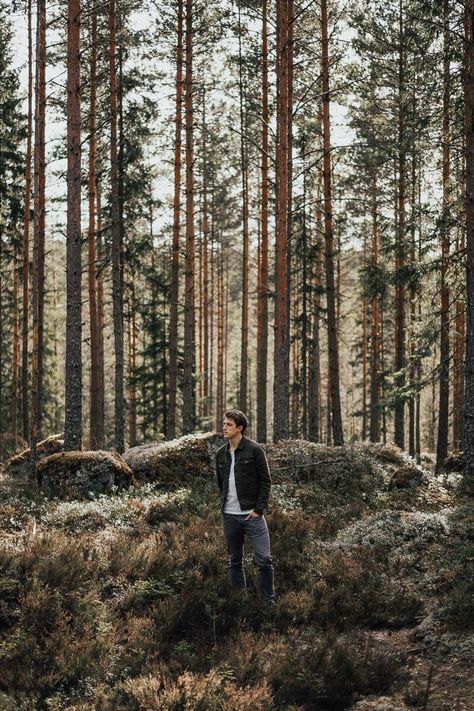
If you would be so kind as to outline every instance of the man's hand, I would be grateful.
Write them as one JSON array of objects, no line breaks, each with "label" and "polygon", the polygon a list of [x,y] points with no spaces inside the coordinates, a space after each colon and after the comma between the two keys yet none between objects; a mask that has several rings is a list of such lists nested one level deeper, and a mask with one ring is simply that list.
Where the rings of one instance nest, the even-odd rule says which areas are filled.
[{"label": "man's hand", "polygon": [[247,521],[252,518],[260,517],[260,514],[255,513],[255,511],[252,511],[246,518],[245,520]]}]

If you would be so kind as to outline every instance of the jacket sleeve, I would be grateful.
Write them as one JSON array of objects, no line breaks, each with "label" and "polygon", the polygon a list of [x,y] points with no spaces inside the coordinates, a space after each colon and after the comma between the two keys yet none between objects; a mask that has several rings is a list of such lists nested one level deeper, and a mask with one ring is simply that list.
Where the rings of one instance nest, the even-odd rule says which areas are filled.
[{"label": "jacket sleeve", "polygon": [[215,464],[216,478],[217,483],[220,493],[222,494],[223,485],[222,478],[220,474],[219,462],[219,458],[217,454],[216,456]]},{"label": "jacket sleeve", "polygon": [[259,488],[257,503],[254,509],[255,513],[262,515],[266,506],[267,508],[271,487],[271,479],[269,467],[266,455],[264,451],[260,446],[255,451],[255,461],[257,473]]}]

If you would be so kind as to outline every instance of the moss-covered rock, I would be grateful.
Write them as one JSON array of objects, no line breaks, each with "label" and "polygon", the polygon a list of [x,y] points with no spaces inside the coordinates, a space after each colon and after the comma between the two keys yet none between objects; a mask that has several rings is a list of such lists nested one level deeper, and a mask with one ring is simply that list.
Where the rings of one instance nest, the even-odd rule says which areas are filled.
[{"label": "moss-covered rock", "polygon": [[139,481],[155,481],[168,484],[182,484],[191,477],[204,476],[213,476],[214,458],[216,450],[226,442],[221,435],[209,432],[210,433],[187,435],[178,439],[165,442],[157,442],[131,448],[124,453],[124,460],[128,464]]},{"label": "moss-covered rock", "polygon": [[42,488],[47,495],[69,500],[74,499],[87,499],[103,494],[108,494],[119,489],[127,488],[134,483],[133,472],[120,455],[114,452],[98,451],[72,451],[53,454],[41,460],[38,465],[37,470],[38,480]]},{"label": "moss-covered rock", "polygon": [[[54,434],[41,441],[37,445],[36,450],[37,456],[39,460],[49,456],[63,451],[64,443],[63,434]],[[10,458],[6,463],[6,467],[9,473],[17,475],[25,475],[29,473],[31,450],[29,447]]]},{"label": "moss-covered rock", "polygon": [[393,475],[389,483],[389,490],[400,489],[410,489],[422,485],[424,482],[423,471],[418,467],[408,464],[404,464]]}]

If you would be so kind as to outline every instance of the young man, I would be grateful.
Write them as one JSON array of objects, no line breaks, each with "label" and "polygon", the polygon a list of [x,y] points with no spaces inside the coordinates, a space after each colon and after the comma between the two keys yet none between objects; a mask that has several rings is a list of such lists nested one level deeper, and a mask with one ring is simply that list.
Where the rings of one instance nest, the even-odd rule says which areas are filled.
[{"label": "young man", "polygon": [[223,435],[228,442],[216,452],[216,467],[217,481],[221,495],[221,503],[223,527],[228,549],[230,578],[232,585],[242,589],[246,589],[246,580],[243,566],[244,534],[250,538],[253,549],[253,557],[260,571],[260,590],[263,601],[274,605],[274,573],[271,555],[268,529],[264,514],[270,494],[271,480],[267,459],[262,448],[244,435],[248,422],[244,413],[239,410],[230,410],[225,413],[223,425]]}]

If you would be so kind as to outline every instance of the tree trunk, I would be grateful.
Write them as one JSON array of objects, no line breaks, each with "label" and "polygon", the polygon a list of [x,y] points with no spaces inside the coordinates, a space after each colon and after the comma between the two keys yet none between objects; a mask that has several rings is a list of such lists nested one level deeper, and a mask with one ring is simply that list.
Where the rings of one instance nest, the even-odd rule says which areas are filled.
[{"label": "tree trunk", "polygon": [[276,233],[275,256],[275,284],[274,365],[274,441],[287,439],[289,435],[289,357],[288,324],[289,315],[288,306],[288,149],[288,11],[287,0],[277,0],[277,61],[276,65],[277,83],[277,136],[276,159]]},{"label": "tree trunk", "polygon": [[216,404],[216,423],[219,430],[224,413],[224,324],[224,262],[222,253],[221,251],[217,267],[217,346],[217,381]]},{"label": "tree trunk", "polygon": [[247,412],[248,366],[248,328],[249,322],[248,311],[249,297],[248,293],[249,249],[249,216],[248,193],[248,159],[245,141],[246,125],[246,113],[244,105],[244,92],[243,83],[242,60],[241,19],[240,3],[238,3],[238,40],[239,62],[239,95],[240,117],[240,150],[242,193],[242,222],[243,226],[242,245],[242,297],[241,330],[240,371],[238,406],[243,412]]},{"label": "tree trunk", "polygon": [[269,148],[268,129],[269,115],[268,94],[269,90],[268,75],[268,0],[263,0],[262,9],[262,141],[261,164],[261,234],[259,256],[257,319],[257,441],[266,443],[267,437],[267,372],[268,350],[268,208],[269,202],[268,169],[268,152]]},{"label": "tree trunk", "polygon": [[136,318],[135,287],[135,281],[132,275],[130,290],[130,307],[128,323],[129,333],[129,386],[128,390],[129,404],[129,439],[131,448],[137,444],[137,417],[136,386],[135,380],[136,372],[136,337],[137,333]]},{"label": "tree trunk", "polygon": [[318,229],[320,220],[317,220],[316,240],[316,249],[314,265],[313,288],[313,296],[312,341],[310,353],[308,389],[309,400],[308,405],[308,434],[310,441],[320,442],[320,411],[321,407],[320,400],[320,383],[321,379],[320,356],[320,319],[321,297],[321,274],[322,270],[321,255],[321,246],[319,243],[319,234]]},{"label": "tree trunk", "polygon": [[30,220],[31,186],[32,133],[32,113],[33,73],[32,36],[32,0],[28,0],[28,111],[26,161],[25,178],[23,257],[22,328],[22,424],[23,438],[27,441],[30,435],[29,426],[29,371],[28,365],[29,338],[29,281],[30,259]]},{"label": "tree trunk", "polygon": [[[461,448],[462,430],[462,416],[464,397],[464,365],[463,361],[464,355],[465,331],[465,305],[460,299],[456,299],[455,308],[455,332],[453,354],[453,425],[452,442],[453,450],[457,451]],[[465,248],[464,231],[461,239],[457,238],[456,247],[456,252],[463,252]]]},{"label": "tree trunk", "polygon": [[308,371],[309,331],[308,327],[310,323],[308,301],[309,285],[310,281],[308,251],[308,240],[306,214],[306,194],[307,190],[306,181],[306,174],[307,174],[304,156],[306,147],[303,143],[303,193],[302,216],[302,284],[301,288],[302,294],[302,323],[301,346],[301,381],[302,401],[301,405],[302,415],[302,435],[306,440],[308,436]]},{"label": "tree trunk", "polygon": [[17,414],[18,410],[19,376],[19,292],[18,275],[17,252],[17,247],[14,245],[13,252],[13,323],[12,346],[12,377],[11,400],[11,431],[16,442],[18,429]]},{"label": "tree trunk", "polygon": [[322,0],[321,5],[322,40],[322,105],[324,158],[323,159],[324,215],[326,289],[328,329],[328,348],[330,395],[332,421],[333,441],[336,446],[343,445],[343,434],[340,395],[339,366],[336,308],[336,298],[334,284],[334,245],[332,203],[331,146],[330,127],[329,59],[327,0]]},{"label": "tree trunk", "polygon": [[82,450],[82,369],[81,348],[82,344],[81,251],[81,142],[80,79],[80,0],[69,0],[68,6],[67,117],[68,164],[67,169],[67,302],[66,329],[66,364],[65,425],[64,450]]},{"label": "tree trunk", "polygon": [[97,318],[98,340],[98,352],[97,365],[98,369],[97,380],[97,428],[98,426],[97,443],[100,448],[105,448],[105,395],[104,372],[104,272],[102,263],[104,259],[104,251],[102,239],[102,227],[101,204],[100,186],[96,185],[97,217],[97,256],[99,266],[97,280]]},{"label": "tree trunk", "polygon": [[[379,442],[380,438],[380,405],[379,360],[379,295],[374,292],[371,299],[371,339],[370,362],[370,441],[375,442]],[[373,270],[378,270],[379,237],[378,232],[377,186],[376,176],[374,171],[371,181],[372,205],[372,236],[371,259]]]},{"label": "tree trunk", "polygon": [[89,446],[91,450],[104,449],[104,427],[100,417],[100,370],[99,357],[100,353],[99,340],[99,330],[97,309],[97,268],[95,212],[96,206],[96,154],[97,150],[96,129],[96,94],[97,72],[97,17],[94,3],[92,8],[90,37],[91,47],[90,72],[89,144],[88,199],[89,224],[88,229],[88,276],[89,298],[90,336],[90,356],[91,360],[90,373],[90,427]]},{"label": "tree trunk", "polygon": [[183,0],[178,0],[177,50],[176,55],[176,110],[175,125],[174,170],[173,232],[170,306],[169,337],[169,398],[166,437],[172,440],[176,435],[176,412],[177,378],[178,324],[179,275],[180,225],[181,164],[182,101],[183,83]]},{"label": "tree trunk", "polygon": [[465,0],[464,29],[464,86],[466,177],[466,299],[467,303],[466,316],[465,392],[462,440],[463,444],[466,478],[472,479],[474,475],[474,0]]},{"label": "tree trunk", "polygon": [[186,95],[185,102],[186,124],[186,236],[184,334],[183,381],[183,433],[188,434],[194,430],[194,394],[195,332],[194,280],[194,178],[193,165],[194,159],[193,136],[193,75],[192,60],[193,20],[192,16],[193,8],[193,0],[186,0]]},{"label": "tree trunk", "polygon": [[45,120],[46,98],[46,0],[37,1],[36,52],[35,115],[34,185],[34,232],[32,302],[33,322],[32,373],[31,422],[31,461],[34,468],[36,463],[36,445],[42,434],[42,398],[44,343],[44,271],[45,249]]},{"label": "tree trunk", "polygon": [[121,246],[119,182],[119,167],[117,145],[117,88],[116,65],[116,13],[115,0],[110,0],[109,19],[109,71],[110,93],[110,150],[111,172],[111,223],[112,245],[112,288],[115,364],[115,448],[121,454],[125,449],[124,435],[124,351],[122,269]]},{"label": "tree trunk", "polygon": [[443,83],[442,172],[443,205],[441,241],[441,260],[440,353],[439,396],[439,408],[436,471],[443,471],[444,460],[448,457],[449,406],[449,373],[450,361],[449,306],[450,296],[447,275],[449,262],[450,242],[450,110],[450,75],[449,44],[450,40],[449,25],[449,0],[444,0],[443,6],[444,10]]},{"label": "tree trunk", "polygon": [[[395,304],[395,370],[397,374],[395,378],[395,384],[401,390],[405,384],[405,376],[404,371],[406,363],[405,354],[405,290],[402,281],[402,272],[405,262],[405,213],[406,167],[405,128],[404,103],[405,77],[404,35],[403,16],[403,0],[400,0],[399,20],[400,42],[399,57],[399,97],[398,140],[399,144],[398,163],[398,227],[396,243],[395,269],[396,273]],[[404,399],[399,397],[394,409],[395,428],[394,439],[396,445],[404,449]]]},{"label": "tree trunk", "polygon": [[211,426],[208,421],[210,416],[209,399],[209,289],[209,226],[208,203],[207,166],[207,159],[206,124],[204,119],[203,124],[203,228],[203,243],[202,247],[203,265],[203,341],[202,345],[203,353],[203,414],[205,421],[205,426],[208,430]]}]

